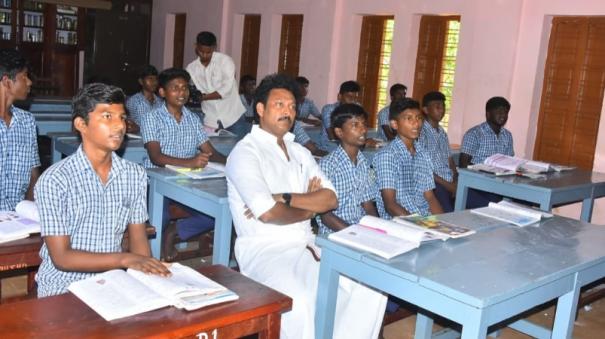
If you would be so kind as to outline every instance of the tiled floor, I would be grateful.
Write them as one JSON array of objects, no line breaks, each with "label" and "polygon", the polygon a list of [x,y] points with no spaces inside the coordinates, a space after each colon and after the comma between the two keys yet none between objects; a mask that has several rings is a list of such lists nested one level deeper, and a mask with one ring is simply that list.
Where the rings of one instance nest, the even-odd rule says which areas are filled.
[{"label": "tiled floor", "polygon": [[[579,313],[578,319],[575,323],[573,337],[579,339],[592,339],[605,337],[605,298],[594,303],[588,308],[582,308]],[[384,330],[384,338],[387,339],[413,338],[413,333],[415,315],[386,326]],[[25,294],[26,280],[26,275],[2,279],[2,296],[3,298]],[[550,327],[552,325],[554,313],[554,307],[550,307],[536,312],[529,318],[536,323]],[[528,336],[507,328],[503,330],[500,338],[505,339],[519,339],[532,338]],[[183,263],[191,266],[200,265],[199,259],[192,259]],[[211,258],[206,258],[205,262],[200,264],[206,264],[210,262]]]}]

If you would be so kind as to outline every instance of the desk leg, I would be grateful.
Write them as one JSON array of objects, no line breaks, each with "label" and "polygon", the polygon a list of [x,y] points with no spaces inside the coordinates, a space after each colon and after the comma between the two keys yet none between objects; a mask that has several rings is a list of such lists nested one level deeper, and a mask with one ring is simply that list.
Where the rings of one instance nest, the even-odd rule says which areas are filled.
[{"label": "desk leg", "polygon": [[259,339],[277,339],[280,337],[281,313],[272,313],[267,316],[267,329],[262,331],[258,334]]},{"label": "desk leg", "polygon": [[488,325],[485,321],[483,314],[478,310],[475,314],[470,315],[470,321],[463,323],[461,339],[465,339],[486,338],[487,334]]},{"label": "desk leg", "polygon": [[573,330],[574,322],[577,309],[578,299],[580,292],[580,287],[578,280],[578,275],[576,272],[575,278],[575,282],[572,290],[558,298],[555,317],[552,334],[552,338],[571,338]]},{"label": "desk leg", "polygon": [[318,286],[315,317],[315,338],[332,338],[333,336],[334,325],[336,306],[336,300],[338,291],[339,273],[332,268],[333,255],[327,251],[323,251],[321,261]]},{"label": "desk leg", "polygon": [[220,215],[215,218],[215,228],[213,246],[213,251],[212,264],[220,264],[229,267],[232,229],[232,217],[228,205],[226,204],[221,206]]},{"label": "desk leg", "polygon": [[62,153],[56,149],[55,145],[56,141],[56,137],[53,137],[51,140],[52,159],[52,164],[54,164],[60,161],[62,156]]},{"label": "desk leg", "polygon": [[433,319],[426,315],[420,312],[417,313],[414,339],[427,339],[432,337]]},{"label": "desk leg", "polygon": [[150,244],[152,255],[155,258],[160,259],[161,251],[161,244],[163,229],[163,209],[164,195],[157,193],[156,186],[156,180],[150,177],[149,190],[149,206],[150,224],[155,227],[156,233],[156,237],[150,240]]},{"label": "desk leg", "polygon": [[545,200],[540,202],[540,209],[544,211],[549,212],[552,210],[552,203],[550,197],[549,198]]},{"label": "desk leg", "polygon": [[593,197],[591,197],[583,200],[580,219],[585,222],[589,222],[591,221],[593,208],[594,201]]},{"label": "desk leg", "polygon": [[455,205],[455,211],[461,211],[465,209],[466,209],[467,198],[468,194],[468,187],[464,181],[463,177],[461,176],[460,175],[456,194]]}]

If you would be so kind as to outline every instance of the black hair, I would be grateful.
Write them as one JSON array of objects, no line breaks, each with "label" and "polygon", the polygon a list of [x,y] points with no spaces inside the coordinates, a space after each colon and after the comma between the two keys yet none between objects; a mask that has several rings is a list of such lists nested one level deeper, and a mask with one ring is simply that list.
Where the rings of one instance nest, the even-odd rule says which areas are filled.
[{"label": "black hair", "polygon": [[29,68],[29,65],[23,54],[15,49],[0,49],[0,77],[6,75],[9,79],[15,80],[16,74],[20,72]]},{"label": "black hair", "polygon": [[408,109],[416,109],[420,110],[419,102],[411,98],[403,98],[398,100],[391,102],[389,109],[389,120],[396,120],[399,115],[404,111]]},{"label": "black hair", "polygon": [[433,101],[440,101],[445,103],[446,99],[445,95],[442,93],[438,91],[432,91],[427,93],[423,96],[422,103],[422,107],[426,107]]},{"label": "black hair", "polygon": [[158,76],[158,72],[156,68],[152,65],[145,65],[140,68],[138,76],[138,79],[143,79],[148,76]]},{"label": "black hair", "polygon": [[262,79],[255,92],[255,97],[254,104],[261,102],[266,105],[269,94],[272,89],[284,89],[290,91],[297,100],[300,96],[299,91],[299,86],[292,77],[286,74],[271,74]]},{"label": "black hair", "polygon": [[186,70],[179,68],[170,68],[164,70],[159,74],[158,79],[159,86],[164,89],[167,84],[174,79],[180,78],[185,80],[188,84],[190,80],[190,75]]},{"label": "black hair", "polygon": [[510,110],[511,106],[507,99],[503,98],[505,97],[496,96],[489,99],[486,103],[486,112],[490,112],[498,108],[503,107],[508,111]]},{"label": "black hair", "polygon": [[332,128],[342,128],[345,122],[355,117],[364,117],[367,121],[368,114],[363,107],[357,104],[352,103],[350,104],[343,104],[336,107],[332,113],[330,119]]},{"label": "black hair", "polygon": [[407,87],[404,85],[400,83],[396,83],[390,87],[390,89],[389,93],[392,98],[396,93],[397,91],[402,90],[407,93]]},{"label": "black hair", "polygon": [[205,31],[203,31],[197,34],[196,41],[198,45],[199,45],[211,47],[215,47],[217,44],[217,40],[215,35],[211,32]]},{"label": "black hair", "polygon": [[360,85],[355,81],[349,80],[351,81],[346,81],[344,82],[340,85],[339,94],[342,94],[350,92],[359,92],[361,89]]},{"label": "black hair", "polygon": [[298,84],[302,86],[303,85],[309,85],[310,82],[309,81],[306,77],[302,76],[299,76],[295,78],[295,80]]},{"label": "black hair", "polygon": [[90,112],[94,111],[97,104],[124,104],[125,100],[125,95],[121,88],[115,86],[102,83],[91,83],[83,86],[72,99],[72,124],[77,117],[81,117],[88,123]]},{"label": "black hair", "polygon": [[247,74],[245,75],[243,75],[240,80],[240,86],[244,86],[246,82],[251,81],[256,81],[256,78],[254,76]]}]

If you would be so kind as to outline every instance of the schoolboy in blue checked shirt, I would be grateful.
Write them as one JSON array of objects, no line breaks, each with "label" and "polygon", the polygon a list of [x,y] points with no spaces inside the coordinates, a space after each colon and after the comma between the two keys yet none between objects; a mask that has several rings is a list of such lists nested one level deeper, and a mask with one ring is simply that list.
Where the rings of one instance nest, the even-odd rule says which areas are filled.
[{"label": "schoolboy in blue checked shirt", "polygon": [[335,140],[335,136],[330,121],[332,113],[336,107],[342,104],[356,103],[358,99],[358,95],[360,90],[360,87],[358,83],[354,81],[346,81],[341,84],[337,98],[337,102],[324,105],[321,111],[322,122],[323,126],[320,137],[320,148],[327,150],[331,149],[331,144],[330,140]]},{"label": "schoolboy in blue checked shirt", "polygon": [[304,122],[310,124],[317,126],[321,126],[321,114],[313,101],[307,97],[308,93],[309,80],[306,77],[300,76],[295,79],[300,88],[300,101],[297,106],[297,115],[296,119]]},{"label": "schoolboy in blue checked shirt", "polygon": [[[397,133],[390,127],[389,118],[389,110],[390,104],[381,109],[378,113],[378,121],[380,137],[386,141],[390,141],[394,139]],[[404,84],[396,83],[390,87],[390,94],[391,102],[401,99],[406,97],[407,88]]]},{"label": "schoolboy in blue checked shirt", "polygon": [[[510,103],[503,97],[492,97],[486,103],[486,121],[470,129],[464,134],[462,142],[459,164],[460,168],[465,168],[469,165],[482,163],[488,157],[495,154],[514,155],[513,142],[512,134],[504,126],[508,119],[508,115],[511,107]],[[468,192],[466,208],[477,208],[486,206],[491,202],[497,202],[502,200],[502,196],[496,194],[470,189]]]},{"label": "schoolboy in blue checked shirt", "polygon": [[367,114],[361,106],[354,104],[343,104],[336,108],[332,114],[331,121],[335,134],[339,141],[337,148],[321,160],[319,164],[322,171],[334,185],[338,199],[338,208],[332,211],[323,214],[317,218],[320,234],[325,234],[340,230],[359,221],[364,215],[378,216],[374,203],[377,192],[373,176],[370,171],[370,165],[361,151],[365,144],[367,131]]},{"label": "schoolboy in blue checked shirt", "polygon": [[425,118],[418,141],[428,152],[433,164],[433,172],[435,183],[435,194],[445,212],[452,212],[454,209],[454,204],[453,197],[455,197],[457,184],[457,170],[451,154],[448,135],[443,128],[439,124],[445,113],[445,95],[437,91],[433,91],[424,95],[422,103],[422,110]]},{"label": "schoolboy in blue checked shirt", "polygon": [[377,199],[378,214],[385,219],[390,219],[395,216],[418,214],[425,216],[432,214],[438,214],[444,212],[433,192],[434,187],[433,170],[430,158],[426,151],[416,140],[419,136],[423,121],[423,117],[418,102],[412,99],[405,98],[391,103],[390,110],[390,123],[392,128],[397,131],[397,137],[375,155],[373,162],[373,166],[376,172],[377,186],[380,192]]},{"label": "schoolboy in blue checked shirt", "polygon": [[329,153],[319,148],[311,139],[304,129],[299,121],[295,121],[291,129],[291,131],[295,137],[294,141],[304,146],[315,156],[322,157]]},{"label": "schoolboy in blue checked shirt", "polygon": [[11,49],[2,49],[0,53],[0,195],[0,210],[8,211],[13,210],[20,201],[25,199],[33,200],[33,188],[40,174],[40,161],[38,151],[36,128],[34,118],[31,113],[20,109],[13,105],[13,101],[26,99],[32,83],[28,76],[27,60],[18,51]]},{"label": "schoolboy in blue checked shirt", "polygon": [[[145,168],[162,167],[168,164],[192,168],[204,168],[209,161],[225,163],[225,156],[216,151],[203,130],[201,119],[184,106],[189,97],[189,74],[183,69],[171,68],[161,72],[159,76],[159,93],[164,99],[164,105],[144,116],[141,130],[144,144],[149,157],[143,161]],[[185,240],[213,229],[214,225],[214,219],[184,206],[173,202],[169,204],[165,203],[164,215],[170,219],[180,219],[175,223],[169,223],[165,229],[163,253],[163,258],[171,262],[178,253],[174,246],[177,233],[180,238]]]},{"label": "schoolboy in blue checked shirt", "polygon": [[[126,114],[123,103],[125,98],[122,90],[116,87],[99,83],[92,83],[83,87],[73,99],[73,125],[82,138],[82,144],[74,154],[55,164],[45,171],[35,187],[35,196],[40,215],[41,231],[44,241],[40,254],[42,261],[36,277],[38,288],[38,298],[65,293],[69,284],[107,270],[122,268],[131,268],[148,273],[166,276],[169,272],[163,263],[151,257],[144,221],[148,220],[146,204],[147,178],[144,168],[121,158],[114,153],[122,143],[126,128]],[[125,231],[129,237],[129,253],[123,253],[121,245]]]},{"label": "schoolboy in blue checked shirt", "polygon": [[129,115],[127,123],[128,131],[135,133],[139,131],[142,121],[142,116],[161,106],[163,102],[162,98],[155,94],[158,88],[158,73],[156,68],[151,65],[145,65],[141,70],[139,74],[138,81],[141,87],[141,91],[135,94],[126,100],[125,106]]}]

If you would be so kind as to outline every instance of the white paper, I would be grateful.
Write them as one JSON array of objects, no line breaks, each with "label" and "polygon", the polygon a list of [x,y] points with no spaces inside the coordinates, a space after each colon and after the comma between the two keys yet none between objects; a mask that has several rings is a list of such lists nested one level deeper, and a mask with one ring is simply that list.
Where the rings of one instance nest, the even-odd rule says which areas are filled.
[{"label": "white paper", "polygon": [[330,234],[328,238],[336,242],[378,255],[384,258],[389,259],[400,254],[404,253],[419,247],[419,243],[405,240],[398,237],[381,232],[362,225],[352,225],[343,230]]}]

